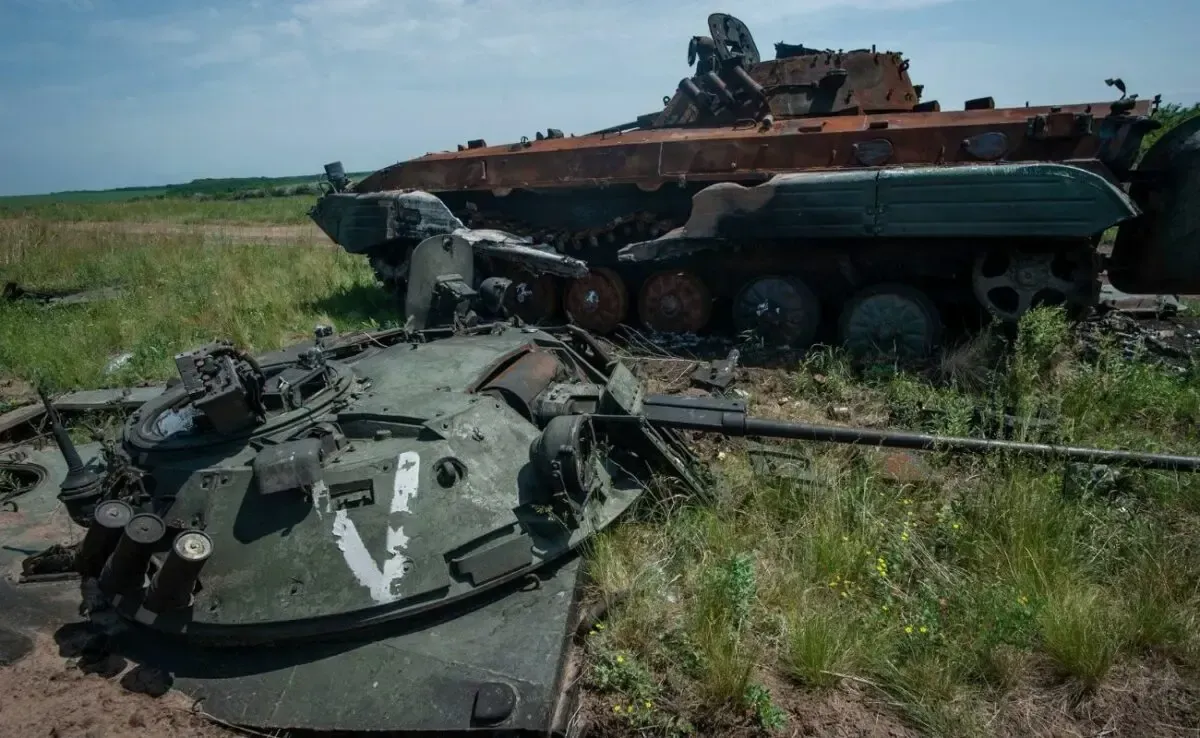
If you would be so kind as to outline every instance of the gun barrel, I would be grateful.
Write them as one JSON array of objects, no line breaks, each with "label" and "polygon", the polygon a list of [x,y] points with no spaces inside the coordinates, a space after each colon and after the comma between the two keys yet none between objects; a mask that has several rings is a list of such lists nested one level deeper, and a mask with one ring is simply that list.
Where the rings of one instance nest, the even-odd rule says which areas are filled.
[{"label": "gun barrel", "polygon": [[1200,457],[986,439],[940,436],[912,432],[811,424],[763,419],[746,416],[744,403],[703,398],[680,398],[664,396],[647,396],[643,402],[644,417],[652,423],[677,429],[711,432],[729,436],[752,436],[921,450],[937,450],[980,454],[1001,451],[1014,452],[1039,457],[1177,471],[1200,471]]}]

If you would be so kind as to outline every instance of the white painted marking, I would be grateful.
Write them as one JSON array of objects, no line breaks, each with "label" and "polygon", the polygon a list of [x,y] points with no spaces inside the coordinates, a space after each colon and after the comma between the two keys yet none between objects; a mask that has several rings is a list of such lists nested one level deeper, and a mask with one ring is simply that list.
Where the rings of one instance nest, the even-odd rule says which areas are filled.
[{"label": "white painted marking", "polygon": [[417,452],[405,452],[399,455],[394,480],[393,496],[390,509],[390,513],[409,512],[409,502],[417,494],[419,482],[419,472],[420,458]]},{"label": "white painted marking", "polygon": [[330,509],[330,500],[329,489],[323,480],[319,480],[313,485],[312,494],[312,500],[313,506],[319,518],[322,518],[321,503],[324,502],[327,513]]},{"label": "white painted marking", "polygon": [[333,534],[337,538],[339,547],[352,572],[360,584],[371,590],[373,598],[382,578],[382,574],[367,550],[353,522],[349,518],[345,510],[337,510],[333,525]]},{"label": "white painted marking", "polygon": [[402,526],[394,529],[389,527],[386,548],[391,553],[397,553],[407,548],[409,538],[404,534]]},{"label": "white painted marking", "polygon": [[[403,533],[403,527],[387,527],[386,548],[388,556],[384,560],[382,567],[378,566],[367,550],[357,529],[345,510],[337,510],[333,524],[333,533],[345,560],[358,582],[369,590],[371,598],[382,605],[400,598],[394,587],[405,575],[405,566],[409,560],[404,554],[410,539]],[[410,513],[409,504],[418,491],[420,460],[419,454],[415,452],[404,452],[398,458],[389,513]]]}]

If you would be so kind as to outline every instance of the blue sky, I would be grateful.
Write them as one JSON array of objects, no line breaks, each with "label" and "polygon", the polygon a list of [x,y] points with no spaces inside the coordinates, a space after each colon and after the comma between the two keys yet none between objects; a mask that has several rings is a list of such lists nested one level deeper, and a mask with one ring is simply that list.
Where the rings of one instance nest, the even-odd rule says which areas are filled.
[{"label": "blue sky", "polygon": [[703,5],[681,0],[141,0],[0,0],[0,195],[171,183],[197,178],[318,173],[325,162],[340,158],[349,171],[367,170],[480,137],[497,144],[552,127],[580,134],[653,111],[687,73],[686,52],[688,37],[705,33],[708,12],[729,12],[746,21],[766,59],[777,41],[845,49],[869,46],[902,51],[912,60],[911,76],[948,109],[965,100],[990,94],[1002,105],[1104,101],[1116,94],[1102,83],[1107,76],[1122,76],[1132,92],[1184,103],[1200,101],[1200,52],[1196,52],[1200,0],[733,0]]}]

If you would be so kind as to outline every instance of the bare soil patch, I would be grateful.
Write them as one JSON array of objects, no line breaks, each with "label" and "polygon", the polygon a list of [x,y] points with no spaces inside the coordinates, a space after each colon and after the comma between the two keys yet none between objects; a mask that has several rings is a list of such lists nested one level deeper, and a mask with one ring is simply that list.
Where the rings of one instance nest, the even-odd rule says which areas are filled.
[{"label": "bare soil patch", "polygon": [[0,406],[10,405],[15,407],[31,403],[37,400],[36,390],[31,384],[23,380],[14,378],[6,378],[0,375]]},{"label": "bare soil patch", "polygon": [[24,658],[0,671],[0,724],[5,735],[22,738],[40,736],[55,738],[114,738],[134,735],[149,738],[227,738],[238,734],[210,722],[192,712],[190,699],[173,690],[159,697],[129,691],[120,682],[138,682],[138,676],[131,668],[116,672],[87,673],[58,654],[58,647],[49,636],[39,635],[34,650]]},{"label": "bare soil patch", "polygon": [[1118,665],[1103,683],[1093,693],[1081,694],[1070,684],[1056,683],[1046,668],[1033,668],[1020,685],[993,706],[994,722],[992,727],[997,734],[1028,736],[1156,736],[1175,738],[1200,736],[1200,687],[1194,676],[1181,673],[1173,663],[1152,659],[1146,663]]}]

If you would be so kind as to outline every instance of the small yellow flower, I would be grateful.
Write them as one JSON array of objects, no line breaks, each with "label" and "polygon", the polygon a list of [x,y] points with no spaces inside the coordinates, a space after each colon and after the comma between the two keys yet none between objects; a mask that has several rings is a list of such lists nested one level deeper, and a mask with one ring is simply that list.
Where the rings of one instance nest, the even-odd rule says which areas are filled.
[{"label": "small yellow flower", "polygon": [[618,655],[615,661],[619,664],[624,662],[624,657],[620,655]]},{"label": "small yellow flower", "polygon": [[596,627],[597,630],[604,630],[605,628],[605,624],[603,623],[597,623],[595,627]]},{"label": "small yellow flower", "polygon": [[913,630],[913,626],[906,626],[904,630],[906,634],[912,634]]},{"label": "small yellow flower", "polygon": [[621,706],[618,704],[613,706],[613,709],[614,713],[618,713],[618,715],[621,711]]},{"label": "small yellow flower", "polygon": [[882,609],[883,612],[887,612],[889,611],[889,607],[887,605],[883,605],[881,609]]},{"label": "small yellow flower", "polygon": [[907,532],[903,532],[901,536],[901,541],[905,541],[909,540],[909,536]]},{"label": "small yellow flower", "polygon": [[597,630],[593,628],[593,629],[589,631],[589,635],[595,635],[597,634]]},{"label": "small yellow flower", "polygon": [[960,524],[958,523],[954,523],[953,522],[952,527],[954,530],[958,530],[960,528]]},{"label": "small yellow flower", "polygon": [[918,629],[920,633],[924,634],[928,632],[928,630],[926,626],[922,626]]},{"label": "small yellow flower", "polygon": [[903,504],[907,505],[912,504],[912,500],[908,498],[903,499]]},{"label": "small yellow flower", "polygon": [[644,701],[644,706],[646,709],[650,709],[653,707],[652,702],[648,701]]}]

